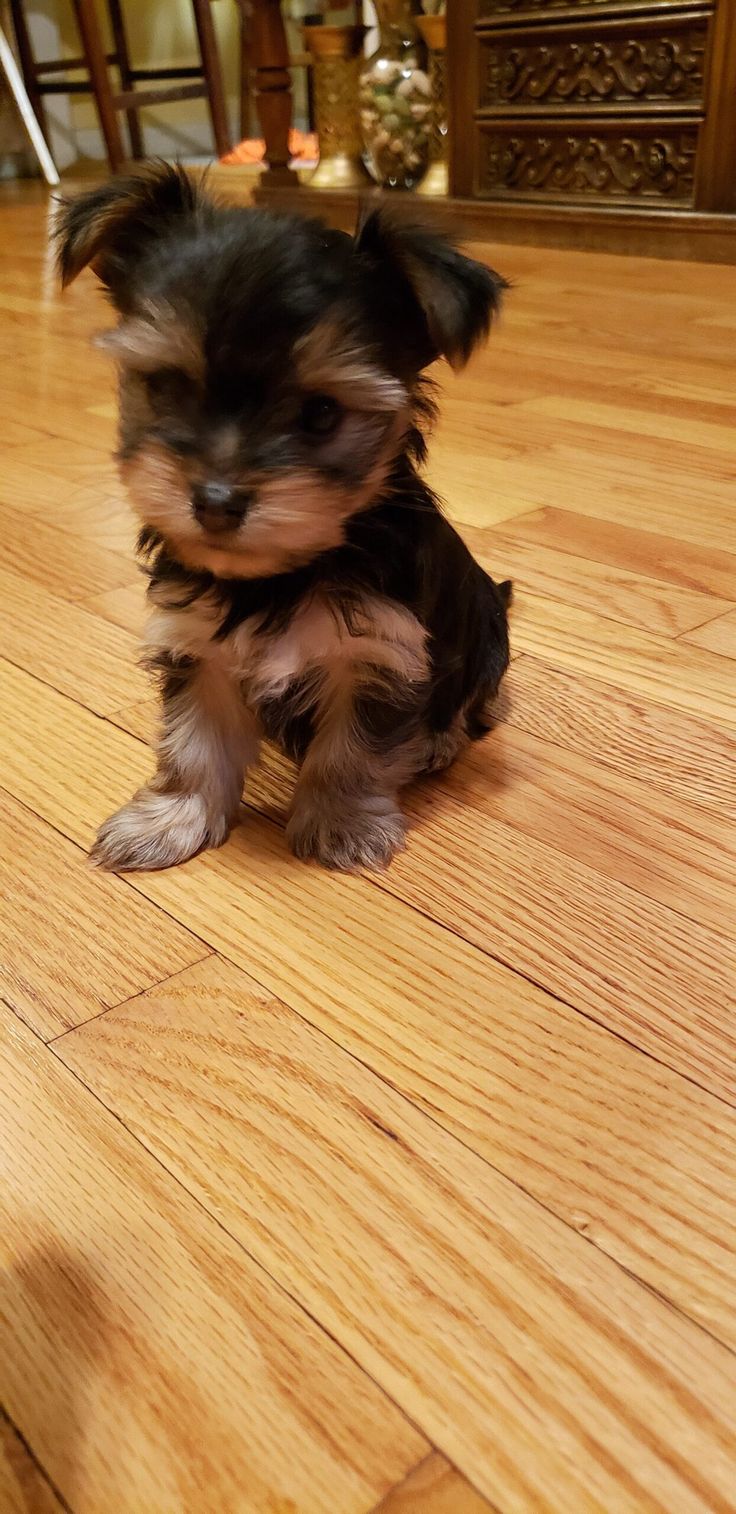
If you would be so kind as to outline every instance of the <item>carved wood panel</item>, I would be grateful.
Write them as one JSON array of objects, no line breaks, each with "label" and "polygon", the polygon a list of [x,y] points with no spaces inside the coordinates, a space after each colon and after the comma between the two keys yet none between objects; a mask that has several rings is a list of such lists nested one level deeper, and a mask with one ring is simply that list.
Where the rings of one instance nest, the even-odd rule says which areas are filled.
[{"label": "carved wood panel", "polygon": [[563,107],[620,104],[641,107],[649,104],[699,106],[703,98],[704,63],[707,34],[707,16],[671,23],[664,29],[660,21],[653,30],[635,31],[636,23],[580,28],[569,27],[545,30],[485,35],[480,40],[480,75],[479,104],[480,110],[525,111]]},{"label": "carved wood panel", "polygon": [[571,15],[604,7],[612,11],[624,10],[628,13],[633,11],[652,9],[653,0],[624,0],[478,0],[477,13],[479,18],[490,23],[497,19],[499,24],[506,24],[510,15],[514,18],[528,13],[535,20],[543,19],[545,13],[550,13],[557,20],[557,14],[562,11],[569,11]]},{"label": "carved wood panel", "polygon": [[582,120],[574,123],[546,122],[543,127],[532,123],[492,124],[479,128],[476,191],[480,195],[554,200],[560,202],[591,202],[637,204],[692,204],[697,132],[696,126],[639,122],[629,127],[600,121],[592,125]]}]

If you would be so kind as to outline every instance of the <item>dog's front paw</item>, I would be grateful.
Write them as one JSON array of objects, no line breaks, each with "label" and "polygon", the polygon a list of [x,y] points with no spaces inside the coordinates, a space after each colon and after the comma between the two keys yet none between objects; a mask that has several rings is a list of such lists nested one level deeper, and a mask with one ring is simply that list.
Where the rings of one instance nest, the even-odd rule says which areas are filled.
[{"label": "dog's front paw", "polygon": [[106,820],[100,829],[90,855],[92,864],[109,871],[153,870],[169,867],[186,860],[206,847],[218,847],[227,837],[230,827],[227,817],[212,818],[201,795],[159,792],[152,788],[144,788],[126,805]]},{"label": "dog's front paw", "polygon": [[294,854],[303,859],[313,859],[332,869],[348,872],[385,869],[397,853],[405,847],[406,821],[391,798],[377,796],[350,799],[311,795],[303,797],[298,796],[293,813],[287,827],[287,838]]}]

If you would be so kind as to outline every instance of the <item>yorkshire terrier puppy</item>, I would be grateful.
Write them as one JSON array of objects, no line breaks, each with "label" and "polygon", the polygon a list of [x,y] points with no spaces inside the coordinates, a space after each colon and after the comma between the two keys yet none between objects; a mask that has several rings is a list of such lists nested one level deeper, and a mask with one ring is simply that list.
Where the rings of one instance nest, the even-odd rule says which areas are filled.
[{"label": "yorkshire terrier puppy", "polygon": [[160,679],[163,713],[156,777],[100,828],[92,859],[110,870],[162,868],[223,843],[239,813],[245,769],[256,761],[262,733],[278,743],[300,766],[287,834],[295,854],[343,870],[385,867],[405,840],[398,791],[417,774],[444,767],[488,728],[487,711],[509,660],[506,614],[510,585],[496,585],[477,565],[416,470],[426,454],[422,428],[433,412],[424,370],[441,355],[459,367],[488,332],[504,280],[458,252],[447,238],[377,208],[366,213],[354,238],[300,217],[215,205],[178,169],[163,166],[86,192],[60,213],[60,266],[64,286],[90,264],[111,296],[120,323],[102,339],[119,369],[121,472],[142,525],[139,546],[147,567],[151,610],[144,658]]}]

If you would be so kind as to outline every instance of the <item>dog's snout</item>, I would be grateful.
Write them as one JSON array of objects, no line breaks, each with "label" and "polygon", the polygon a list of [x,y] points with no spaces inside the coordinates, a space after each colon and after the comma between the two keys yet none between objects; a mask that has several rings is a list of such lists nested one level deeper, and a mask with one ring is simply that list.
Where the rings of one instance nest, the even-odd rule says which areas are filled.
[{"label": "dog's snout", "polygon": [[192,506],[195,517],[209,532],[222,532],[236,529],[241,523],[252,501],[252,492],[239,489],[221,482],[208,482],[195,485],[192,490]]}]

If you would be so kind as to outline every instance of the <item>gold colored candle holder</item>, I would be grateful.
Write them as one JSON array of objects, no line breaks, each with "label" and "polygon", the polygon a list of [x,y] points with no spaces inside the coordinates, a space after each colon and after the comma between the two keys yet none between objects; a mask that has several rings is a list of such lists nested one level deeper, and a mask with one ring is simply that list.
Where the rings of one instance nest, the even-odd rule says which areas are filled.
[{"label": "gold colored candle holder", "polygon": [[312,59],[315,123],[319,144],[319,163],[310,180],[310,186],[330,189],[363,187],[371,179],[362,160],[363,147],[358,116],[359,75],[363,61],[362,47],[366,29],[361,25],[310,25],[303,28],[305,46]]},{"label": "gold colored candle holder", "polygon": [[430,163],[426,174],[417,188],[417,193],[430,196],[446,196],[449,191],[448,164],[447,113],[445,82],[446,20],[445,14],[415,15],[414,21],[428,50],[429,58],[429,74],[432,90],[433,112],[433,127],[430,145]]}]

